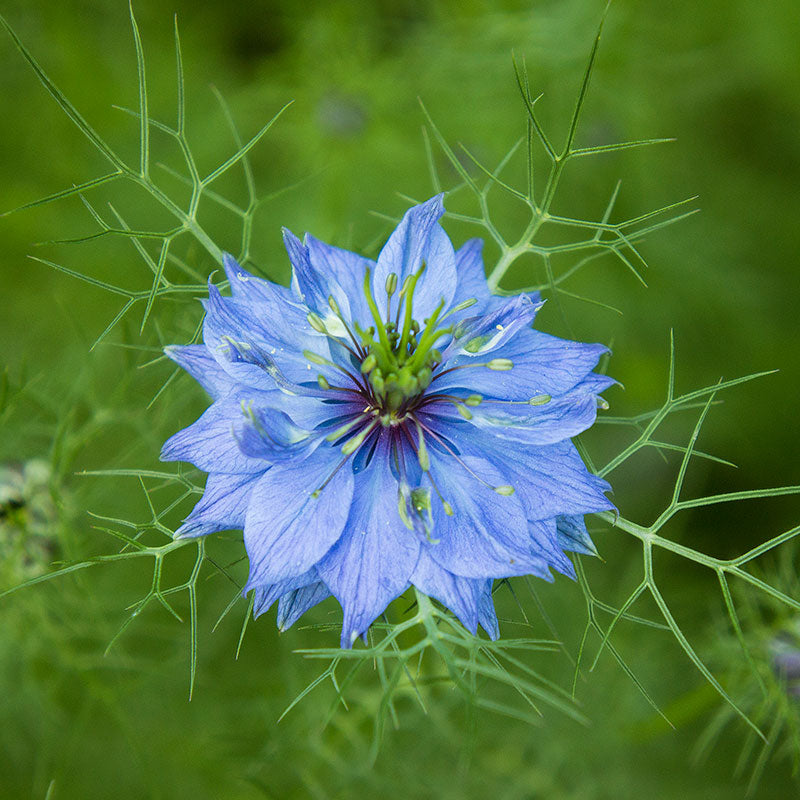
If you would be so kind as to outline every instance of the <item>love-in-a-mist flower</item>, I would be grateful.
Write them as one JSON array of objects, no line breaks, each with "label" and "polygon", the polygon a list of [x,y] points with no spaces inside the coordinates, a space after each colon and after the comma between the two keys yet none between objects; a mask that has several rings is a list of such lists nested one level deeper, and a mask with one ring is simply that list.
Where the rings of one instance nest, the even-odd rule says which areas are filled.
[{"label": "love-in-a-mist flower", "polygon": [[480,240],[471,240],[455,252],[439,221],[444,211],[441,195],[408,210],[376,260],[283,231],[293,271],[289,289],[248,274],[228,255],[223,259],[232,297],[209,284],[202,344],[167,348],[167,354],[201,383],[214,400],[200,419],[165,442],[162,459],[189,461],[209,474],[204,495],[176,534],[187,537],[242,527],[250,568],[246,591],[255,590],[255,614],[263,613],[278,599],[278,624],[283,630],[311,607],[333,594],[343,607],[342,646],[349,647],[396,597],[413,586],[447,606],[473,634],[479,623],[493,638],[499,634],[491,596],[493,579],[529,574],[552,580],[550,568],[573,575],[573,566],[564,551],[594,553],[582,515],[610,508],[607,483],[588,472],[570,439],[591,425],[609,378],[592,372],[605,346],[561,340],[530,327],[541,303],[537,294],[502,298],[489,293],[484,275]]}]

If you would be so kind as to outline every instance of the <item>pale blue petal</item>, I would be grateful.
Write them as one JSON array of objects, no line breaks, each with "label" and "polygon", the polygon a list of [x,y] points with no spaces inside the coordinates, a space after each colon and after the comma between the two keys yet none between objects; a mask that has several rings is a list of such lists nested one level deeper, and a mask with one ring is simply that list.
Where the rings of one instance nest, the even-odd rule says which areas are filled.
[{"label": "pale blue petal", "polygon": [[493,486],[503,485],[503,478],[495,467],[485,460],[465,455],[462,466],[444,457],[431,460],[431,474],[443,498],[452,505],[453,515],[448,515],[440,502],[433,502],[434,535],[440,542],[425,546],[429,555],[442,567],[460,576],[475,578],[503,577],[531,573],[549,577],[546,561],[531,553],[527,521],[522,504],[517,496],[502,496],[474,477],[472,473]]},{"label": "pale blue petal", "polygon": [[291,591],[285,594],[280,598],[277,616],[277,627],[283,632],[289,628],[308,610],[331,596],[331,592],[323,582],[319,581]]},{"label": "pale blue petal", "polygon": [[[293,267],[292,276],[292,288],[295,295],[304,305],[318,314],[324,321],[327,331],[336,336],[347,338],[348,332],[339,315],[334,312],[329,302],[329,298],[333,298],[338,305],[339,314],[346,320],[352,320],[350,300],[347,294],[337,281],[335,275],[328,271],[317,268],[311,258],[310,249],[285,227],[283,230],[284,242]],[[358,292],[363,298],[363,288]]]},{"label": "pale blue petal", "polygon": [[486,581],[481,592],[479,603],[479,621],[481,626],[492,640],[497,640],[500,635],[498,622],[494,606],[492,592],[492,581]]},{"label": "pale blue petal", "polygon": [[234,298],[252,303],[258,303],[272,309],[278,309],[283,305],[292,301],[291,291],[285,287],[252,274],[241,267],[231,254],[223,253],[223,267]]},{"label": "pale blue petal", "polygon": [[573,565],[569,558],[564,554],[558,544],[556,523],[556,519],[530,521],[529,530],[532,551],[546,560],[549,565],[565,575],[574,578],[575,574]]},{"label": "pale blue petal", "polygon": [[[254,595],[253,616],[257,617],[264,613],[281,597],[295,590],[319,581],[316,569],[312,568],[306,572],[278,582],[273,584],[262,585],[254,588]],[[248,589],[244,589],[243,595],[247,593]]]},{"label": "pale blue petal", "polygon": [[[523,445],[548,445],[571,438],[584,431],[594,423],[597,413],[597,393],[607,387],[613,380],[591,373],[582,382],[565,394],[540,404],[532,405],[525,403],[514,404],[496,403],[485,401],[478,406],[470,409],[471,417],[470,424],[499,438]],[[449,404],[443,403],[425,410],[425,418],[437,417],[445,421],[458,423],[463,420],[455,407]]]},{"label": "pale blue petal", "polygon": [[241,451],[248,456],[261,459],[270,463],[284,462],[290,459],[301,460],[318,441],[320,436],[312,436],[310,432],[295,425],[288,415],[274,408],[260,408],[250,407],[248,422],[239,435],[238,441]]},{"label": "pale blue petal", "polygon": [[[358,254],[332,246],[318,240],[309,234],[306,234],[305,241],[311,264],[318,272],[330,276],[341,289],[350,309],[350,318],[365,327],[372,324],[364,292],[364,276],[368,267],[374,271],[375,262]],[[340,295],[334,295],[344,313],[344,307],[341,302]]]},{"label": "pale blue petal", "polygon": [[539,447],[523,445],[493,436],[489,431],[478,430],[464,421],[437,426],[437,431],[462,453],[481,456],[491,461],[502,475],[505,483],[512,485],[524,506],[526,517],[530,520],[547,519],[561,515],[591,513],[611,509],[613,505],[604,494],[612,489],[606,481],[592,474],[587,470],[574,445],[569,440]]},{"label": "pale blue petal", "polygon": [[411,577],[411,583],[425,594],[437,600],[450,610],[473,635],[477,632],[480,591],[483,581],[459,577],[447,571],[429,556],[427,550],[423,547],[415,569]]},{"label": "pale blue petal", "polygon": [[165,354],[173,361],[185,370],[215,399],[224,395],[230,390],[232,382],[231,377],[220,366],[209,352],[205,345],[195,344],[197,345],[173,346],[164,347]]},{"label": "pale blue petal", "polygon": [[[244,527],[244,540],[250,563],[248,588],[277,582],[306,571],[322,558],[340,537],[347,518],[353,490],[353,473],[348,464],[336,470],[341,458],[340,450],[324,445],[303,461],[277,464],[264,474],[253,489]],[[315,496],[324,483],[324,488]]]},{"label": "pale blue petal", "polygon": [[208,477],[203,496],[182,524],[175,532],[175,536],[181,538],[192,538],[219,531],[243,528],[252,489],[259,477],[260,473],[225,474],[221,473],[211,473]]},{"label": "pale blue petal", "polygon": [[163,445],[160,457],[162,461],[186,461],[207,472],[242,473],[262,472],[267,465],[263,460],[247,456],[242,453],[238,442],[248,421],[244,411],[242,398],[215,401],[196,422],[175,434]]},{"label": "pale blue petal", "polygon": [[543,303],[533,303],[527,295],[519,295],[512,298],[508,298],[491,312],[478,316],[469,317],[456,324],[454,332],[454,339],[444,352],[447,368],[479,362],[498,357],[508,357],[505,352],[519,333],[529,328],[537,312]]},{"label": "pale blue petal", "polygon": [[403,525],[397,510],[397,482],[390,469],[388,448],[382,442],[368,467],[360,474],[344,533],[336,544],[317,566],[320,576],[343,607],[344,617],[340,646],[350,648],[358,636],[363,634],[390,602],[406,589],[419,556],[420,545],[416,536]]},{"label": "pale blue petal", "polygon": [[[461,387],[468,393],[477,393],[487,397],[518,401],[523,401],[544,395],[557,396],[565,393],[584,380],[608,349],[603,344],[587,344],[563,340],[526,328],[485,357],[476,360],[483,361],[493,358],[509,358],[514,366],[509,371],[495,371],[479,367],[454,371],[434,380],[432,385],[438,391],[448,388]],[[448,360],[446,368],[471,363],[467,356],[461,355]]]},{"label": "pale blue petal", "polygon": [[456,289],[457,280],[454,251],[449,239],[438,222],[444,211],[441,194],[408,210],[379,255],[372,283],[373,292],[379,308],[384,308],[386,298],[385,285],[388,274],[397,273],[400,287],[406,277],[418,271],[424,262],[427,266],[417,283],[413,299],[414,317],[420,321],[431,315],[440,301],[444,300],[445,308],[449,308]]},{"label": "pale blue petal", "polygon": [[596,556],[597,551],[588,533],[583,516],[559,516],[557,520],[557,534],[559,546],[564,550],[581,554]]},{"label": "pale blue petal", "polygon": [[275,369],[291,383],[296,384],[315,380],[318,373],[325,374],[331,381],[338,373],[334,368],[310,364],[302,352],[309,350],[329,360],[332,356],[326,337],[312,330],[307,318],[307,311],[284,302],[272,306],[221,296],[214,284],[209,284],[209,299],[204,303],[206,310],[203,331],[204,341],[210,352],[224,370],[239,382],[263,390],[274,388],[277,380]]}]

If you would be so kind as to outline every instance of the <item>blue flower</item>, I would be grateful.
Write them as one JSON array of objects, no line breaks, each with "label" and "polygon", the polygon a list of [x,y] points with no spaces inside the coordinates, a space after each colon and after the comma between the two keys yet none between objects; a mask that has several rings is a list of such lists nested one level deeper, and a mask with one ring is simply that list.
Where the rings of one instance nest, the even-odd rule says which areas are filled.
[{"label": "blue flower", "polygon": [[302,242],[286,229],[283,236],[293,270],[289,289],[248,274],[228,255],[223,262],[233,296],[225,297],[210,283],[201,345],[168,347],[166,353],[205,388],[214,402],[196,422],[168,439],[161,459],[187,461],[209,473],[204,495],[175,535],[190,537],[241,527],[251,569],[245,591],[254,590],[256,616],[278,602],[278,624],[282,630],[332,593],[343,607],[342,647],[350,647],[397,596],[413,586],[447,606],[473,634],[479,624],[493,638],[499,635],[491,594],[493,579],[529,574],[552,580],[550,569],[574,575],[566,552],[594,553],[582,515],[612,508],[604,493],[611,487],[588,472],[570,439],[595,422],[599,393],[614,382],[592,371],[606,347],[563,340],[531,329],[541,303],[537,294],[502,298],[488,292],[478,239],[455,251],[439,222],[444,212],[441,195],[409,210],[374,261],[307,236]]}]

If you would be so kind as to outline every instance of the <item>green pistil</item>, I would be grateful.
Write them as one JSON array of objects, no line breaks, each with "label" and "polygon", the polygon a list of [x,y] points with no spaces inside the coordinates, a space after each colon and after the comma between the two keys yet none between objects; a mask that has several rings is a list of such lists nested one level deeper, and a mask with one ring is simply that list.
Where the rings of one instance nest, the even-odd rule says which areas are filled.
[{"label": "green pistil", "polygon": [[359,448],[367,436],[378,423],[377,420],[373,420],[354,436],[346,441],[340,450],[345,456],[349,456]]},{"label": "green pistil", "polygon": [[336,429],[334,431],[327,435],[326,439],[330,442],[334,442],[349,432],[355,427],[363,422],[368,416],[368,414],[363,413]]},{"label": "green pistil", "polygon": [[424,329],[414,318],[413,297],[416,286],[426,267],[424,262],[420,268],[406,278],[397,294],[398,302],[396,318],[392,319],[391,300],[397,290],[398,278],[396,273],[390,273],[385,282],[387,320],[381,317],[379,306],[372,291],[371,271],[366,269],[363,287],[373,325],[366,330],[356,326],[364,352],[360,368],[361,373],[367,376],[381,414],[381,421],[387,425],[396,424],[395,413],[406,407],[410,399],[422,394],[431,382],[434,368],[441,360],[441,353],[433,347],[441,337],[452,330],[439,325],[447,315],[442,316],[444,304],[443,299],[428,319],[424,320]]},{"label": "green pistil", "polygon": [[418,421],[415,420],[417,434],[418,436],[417,455],[420,467],[426,473],[430,468],[430,462],[425,441],[422,428]]},{"label": "green pistil", "polygon": [[423,332],[419,339],[416,351],[412,354],[408,364],[410,368],[415,369],[421,368],[426,362],[435,342],[445,333],[445,329],[436,329],[436,325],[444,304],[444,299],[437,306],[433,314],[429,319]]},{"label": "green pistil", "polygon": [[424,262],[418,273],[412,274],[404,284],[402,291],[403,299],[405,303],[405,314],[402,335],[400,342],[399,351],[401,354],[405,354],[408,343],[411,326],[413,319],[413,295],[416,284],[419,277],[425,268]]},{"label": "green pistil", "polygon": [[381,317],[371,289],[371,271],[368,267],[365,272],[364,287],[364,291],[369,309],[375,323],[375,329],[378,333],[380,348],[374,340],[370,342],[370,350],[375,353],[379,365],[382,366],[382,362],[387,362],[396,365],[396,361],[393,357],[392,348],[388,338],[386,327]]}]

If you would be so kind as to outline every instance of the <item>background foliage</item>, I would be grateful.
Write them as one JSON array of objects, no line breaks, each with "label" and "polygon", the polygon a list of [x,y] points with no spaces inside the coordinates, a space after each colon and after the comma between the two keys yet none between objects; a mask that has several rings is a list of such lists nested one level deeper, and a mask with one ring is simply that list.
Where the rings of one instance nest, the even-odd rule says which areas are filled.
[{"label": "background foliage", "polygon": [[[445,688],[423,716],[410,697],[397,700],[397,731],[389,726],[374,761],[372,710],[382,695],[377,681],[353,685],[349,712],[339,711],[322,727],[335,692],[322,684],[279,723],[278,716],[320,669],[291,651],[336,643],[325,627],[278,634],[267,616],[251,627],[234,662],[244,605],[210,632],[235,589],[219,572],[201,575],[198,624],[199,654],[193,698],[187,704],[190,631],[156,601],[104,652],[150,584],[151,565],[130,562],[96,568],[6,597],[0,606],[0,797],[100,798],[113,786],[119,797],[348,797],[363,791],[396,797],[605,798],[650,793],[703,798],[742,796],[755,769],[760,797],[786,797],[792,765],[779,751],[797,713],[769,668],[773,642],[797,634],[791,614],[739,592],[769,703],[760,700],[723,612],[716,579],[675,558],[660,565],[670,605],[719,679],[766,732],[777,719],[785,726],[765,770],[742,722],[736,722],[668,634],[621,621],[612,641],[677,730],[663,723],[606,651],[576,691],[589,727],[547,709],[540,728],[466,708]],[[633,3],[619,0],[609,14],[577,144],[582,145],[673,135],[676,143],[604,155],[567,170],[555,211],[573,216],[599,217],[619,177],[623,181],[614,215],[622,220],[698,193],[703,213],[655,234],[645,244],[647,290],[610,257],[584,270],[570,289],[619,308],[621,314],[563,296],[544,308],[540,328],[614,345],[610,371],[626,388],[609,395],[614,415],[638,414],[663,403],[673,327],[679,392],[768,368],[781,371],[726,393],[705,424],[698,446],[739,466],[697,460],[686,478],[692,496],[800,482],[795,401],[800,385],[797,353],[799,172],[800,23],[790,2]],[[432,194],[418,96],[448,142],[462,142],[484,163],[497,164],[526,128],[509,53],[524,56],[543,126],[561,141],[602,9],[594,0],[555,2],[262,3],[238,7],[175,0],[186,74],[188,139],[204,176],[237,148],[212,86],[224,97],[246,141],[290,99],[296,101],[249,154],[264,202],[255,213],[248,256],[261,272],[279,281],[289,275],[279,226],[369,252],[389,227],[370,210],[397,217],[406,205],[397,192],[420,199]],[[160,344],[189,340],[200,318],[192,295],[158,298],[142,335],[143,301],[88,354],[125,301],[25,257],[30,254],[146,295],[154,277],[129,240],[104,236],[82,245],[32,243],[94,235],[98,226],[78,196],[1,218],[3,313],[0,324],[4,369],[0,390],[0,461],[18,471],[33,458],[51,463],[50,495],[24,523],[47,541],[29,553],[4,540],[1,591],[51,562],[113,552],[101,515],[148,524],[154,514],[137,478],[79,475],[109,468],[157,468],[156,455],[164,437],[193,420],[206,401],[189,379],[179,378],[150,405],[172,369],[157,358]],[[88,0],[54,4],[9,0],[0,10],[78,109],[124,158],[137,162],[138,121],[111,104],[137,108],[136,58],[125,4]],[[0,42],[2,212],[105,173],[108,167],[44,92],[6,35]],[[692,511],[671,523],[670,538],[722,558],[737,555],[799,522],[795,496]],[[537,605],[541,601],[570,654],[577,651],[586,617],[582,593],[571,581],[561,578],[530,595],[524,581],[497,594],[504,635],[550,637]],[[172,19],[163,5],[143,0],[135,8],[147,59],[150,115],[174,125],[176,92]],[[615,501],[626,516],[649,523],[670,498],[677,462],[653,452],[614,473]],[[596,592],[620,605],[639,580],[641,552],[614,531],[596,539],[604,563],[585,563]],[[106,199],[133,228],[161,229],[169,223],[138,189],[103,186],[88,198],[106,221],[116,223]],[[214,205],[199,208],[200,219],[220,246],[240,253],[240,222]],[[760,567],[797,598],[795,552],[788,547]],[[540,653],[536,668],[569,686],[573,667],[560,653]],[[233,535],[208,545],[217,564],[234,563],[241,547]],[[243,172],[231,170],[217,187],[247,204]],[[178,585],[192,572],[193,554],[182,552],[164,581]],[[186,242],[183,263],[205,275],[211,258]],[[445,187],[461,179],[439,151],[435,159]],[[605,427],[587,442],[601,457],[615,432]],[[447,227],[457,244],[477,231],[452,220]],[[151,133],[167,166],[177,166],[178,154]],[[509,276],[509,288],[530,281],[523,260]],[[186,621],[190,602],[185,591],[169,600]],[[325,603],[313,621],[336,620],[335,607]],[[145,485],[159,508],[168,505],[152,480]],[[686,442],[693,420],[670,428]],[[524,161],[510,163],[518,182],[524,182]],[[503,224],[519,226],[510,205]]]}]

